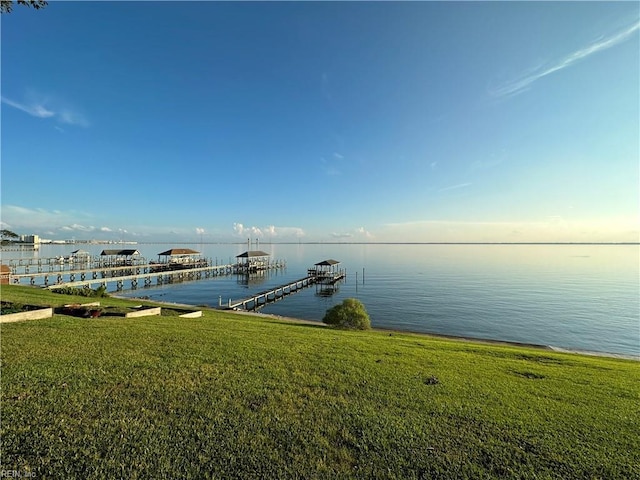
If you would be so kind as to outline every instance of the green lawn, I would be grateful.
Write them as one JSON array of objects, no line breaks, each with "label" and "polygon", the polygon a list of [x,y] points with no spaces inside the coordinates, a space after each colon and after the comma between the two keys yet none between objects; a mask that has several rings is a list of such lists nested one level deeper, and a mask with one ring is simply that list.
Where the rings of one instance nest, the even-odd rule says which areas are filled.
[{"label": "green lawn", "polygon": [[[447,340],[425,336],[377,331],[351,332],[260,317],[205,310],[204,317],[193,319],[162,316],[127,319],[113,316],[91,319],[55,315],[50,319],[8,324],[1,326],[1,426],[2,450],[0,470],[35,474],[36,478],[225,478],[450,478],[621,479],[640,478],[640,364],[635,361],[556,353],[544,350]],[[2,300],[53,306],[90,299],[64,296],[28,287],[2,286]],[[127,305],[130,301],[103,297],[102,305]]]}]

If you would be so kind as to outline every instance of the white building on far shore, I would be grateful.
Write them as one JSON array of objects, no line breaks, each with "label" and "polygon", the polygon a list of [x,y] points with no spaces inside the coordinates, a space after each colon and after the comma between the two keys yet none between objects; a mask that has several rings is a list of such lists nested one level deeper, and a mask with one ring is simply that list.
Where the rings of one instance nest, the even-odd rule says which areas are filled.
[{"label": "white building on far shore", "polygon": [[25,243],[32,244],[36,245],[41,243],[40,237],[37,235],[34,234],[30,235],[21,235],[20,238],[20,242]]}]

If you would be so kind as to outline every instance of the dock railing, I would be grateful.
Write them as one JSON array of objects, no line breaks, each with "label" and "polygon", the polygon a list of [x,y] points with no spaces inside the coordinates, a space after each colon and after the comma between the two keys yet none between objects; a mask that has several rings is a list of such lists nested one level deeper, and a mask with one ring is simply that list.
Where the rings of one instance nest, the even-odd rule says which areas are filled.
[{"label": "dock railing", "polygon": [[343,269],[335,270],[327,270],[319,268],[314,267],[307,270],[308,275],[315,278],[316,283],[333,283],[345,278],[347,272]]}]

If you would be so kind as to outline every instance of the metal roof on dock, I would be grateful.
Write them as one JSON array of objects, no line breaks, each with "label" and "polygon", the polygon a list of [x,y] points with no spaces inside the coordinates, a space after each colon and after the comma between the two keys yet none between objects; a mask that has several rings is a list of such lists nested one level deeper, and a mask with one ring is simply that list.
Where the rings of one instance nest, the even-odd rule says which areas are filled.
[{"label": "metal roof on dock", "polygon": [[315,264],[315,266],[330,266],[339,264],[340,262],[336,260],[332,259],[326,259],[328,260],[324,260]]},{"label": "metal roof on dock", "polygon": [[101,252],[101,255],[106,256],[127,256],[140,255],[140,252],[138,250],[132,249],[116,250],[118,249],[106,249]]},{"label": "metal roof on dock", "polygon": [[241,258],[260,257],[265,257],[270,255],[270,254],[263,251],[247,251],[243,253],[236,256],[236,258]]},{"label": "metal roof on dock", "polygon": [[164,256],[185,255],[198,255],[201,253],[199,252],[191,249],[183,248],[174,248],[158,254],[160,256]]}]

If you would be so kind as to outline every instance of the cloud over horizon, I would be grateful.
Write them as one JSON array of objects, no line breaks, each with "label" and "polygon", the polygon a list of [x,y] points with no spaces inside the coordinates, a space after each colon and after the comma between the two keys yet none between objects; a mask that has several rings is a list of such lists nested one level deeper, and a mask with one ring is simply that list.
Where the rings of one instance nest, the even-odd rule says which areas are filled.
[{"label": "cloud over horizon", "polygon": [[374,237],[374,235],[363,227],[359,227],[352,232],[333,232],[329,234],[331,238],[338,239],[361,239],[372,240]]},{"label": "cloud over horizon", "polygon": [[543,218],[517,221],[421,220],[396,223],[388,223],[381,226],[380,237],[385,240],[399,237],[419,242],[526,242],[637,242],[640,235],[640,229],[637,218],[624,216],[586,220],[563,217],[559,215],[552,215]]},{"label": "cloud over horizon", "polygon": [[245,237],[249,236],[251,238],[267,238],[271,239],[278,238],[282,239],[291,238],[299,239],[305,236],[306,234],[302,228],[298,227],[279,227],[272,225],[267,226],[262,228],[254,226],[246,227],[241,223],[237,222],[233,224],[233,232],[236,237]]}]

